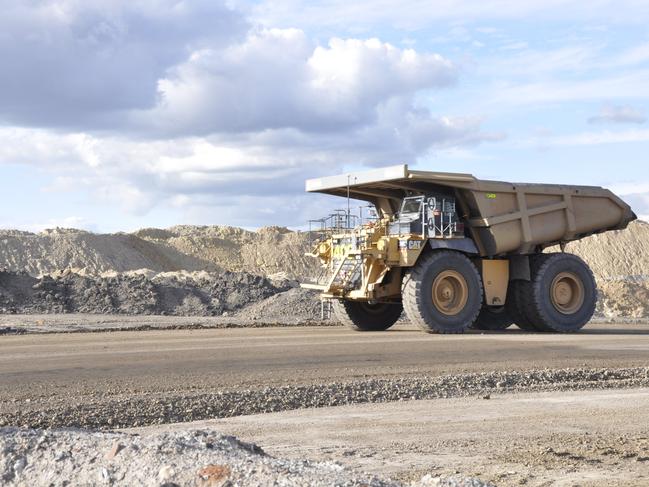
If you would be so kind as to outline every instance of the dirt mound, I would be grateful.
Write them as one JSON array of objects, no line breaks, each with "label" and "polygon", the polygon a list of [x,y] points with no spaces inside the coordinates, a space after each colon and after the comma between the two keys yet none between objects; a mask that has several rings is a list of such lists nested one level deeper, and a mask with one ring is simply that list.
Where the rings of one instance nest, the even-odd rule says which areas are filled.
[{"label": "dirt mound", "polygon": [[187,255],[169,247],[160,246],[131,234],[113,234],[101,235],[73,229],[54,229],[35,234],[27,232],[5,231],[0,230],[0,267],[16,271],[25,271],[33,275],[41,275],[64,269],[80,270],[92,274],[110,271],[125,271],[146,268],[156,271],[201,270],[217,270],[217,266],[210,262],[195,256]]},{"label": "dirt mound", "polygon": [[24,273],[1,271],[0,276],[0,312],[9,313],[76,313],[176,315],[216,316],[235,311],[245,306],[265,299],[289,288],[282,284],[272,283],[266,278],[246,273],[227,272],[215,274],[203,273],[191,274],[175,273],[159,274],[151,278],[143,274],[118,274],[108,277],[81,275],[68,271],[36,278]]},{"label": "dirt mound", "polygon": [[566,251],[579,255],[590,265],[598,281],[622,280],[627,281],[649,281],[649,223],[642,221],[631,222],[626,230],[609,232],[588,237],[582,240],[570,243],[566,246]]},{"label": "dirt mound", "polygon": [[626,318],[637,319],[649,317],[649,286],[644,282],[622,281],[600,281],[598,284],[599,297],[597,305],[596,316],[608,318]]},{"label": "dirt mound", "polygon": [[318,267],[316,261],[303,255],[310,248],[308,234],[301,232],[293,232],[285,228],[277,227],[265,227],[255,232],[227,226],[176,226],[168,229],[163,233],[156,233],[148,230],[143,233],[137,231],[136,235],[159,246],[175,250],[183,254],[207,261],[229,270],[250,272],[255,274],[270,275],[284,271],[292,279],[314,274]]},{"label": "dirt mound", "polygon": [[315,261],[303,255],[310,247],[307,234],[278,227],[267,227],[255,232],[227,226],[177,226],[167,229],[146,228],[131,234],[97,234],[75,229],[57,229],[34,233],[11,230],[0,230],[0,268],[16,271],[25,271],[36,276],[68,269],[87,274],[99,274],[107,272],[125,272],[144,268],[157,272],[179,271],[218,270],[242,271],[259,275],[285,273],[290,279],[313,274],[318,267]]}]

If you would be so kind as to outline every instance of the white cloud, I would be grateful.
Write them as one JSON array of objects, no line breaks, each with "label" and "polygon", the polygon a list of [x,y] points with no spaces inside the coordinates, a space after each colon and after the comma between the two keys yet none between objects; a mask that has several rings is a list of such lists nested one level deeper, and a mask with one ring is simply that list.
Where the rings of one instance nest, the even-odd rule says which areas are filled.
[{"label": "white cloud", "polygon": [[190,2],[178,2],[171,0],[103,0],[88,2],[77,0],[47,0],[39,2],[4,2],[0,19],[0,56],[4,75],[0,77],[0,121],[22,125],[61,127],[114,129],[124,111],[152,106],[156,100],[156,83],[169,68],[184,60],[189,52],[208,46],[212,48],[229,44],[247,31],[245,19],[218,0],[198,0]]},{"label": "white cloud", "polygon": [[640,220],[649,221],[649,182],[639,181],[640,182],[628,183],[621,183],[612,185],[610,189],[616,194],[620,196],[623,200],[629,204]]},{"label": "white cloud", "polygon": [[[457,70],[453,63],[437,54],[399,48],[376,39],[334,38],[322,46],[298,29],[253,28],[239,38],[235,27],[220,35],[209,35],[209,19],[195,19],[201,14],[212,18],[218,11],[242,24],[238,14],[206,1],[190,6],[161,1],[85,5],[71,0],[12,11],[25,30],[42,27],[33,45],[14,28],[0,35],[0,51],[19,38],[25,69],[16,73],[17,105],[3,105],[0,117],[0,164],[30,164],[56,175],[44,191],[84,191],[97,201],[142,215],[161,205],[190,210],[201,205],[231,206],[233,212],[246,213],[244,206],[256,197],[273,202],[302,200],[304,178],[341,171],[345,165],[375,165],[414,161],[436,148],[471,146],[486,140],[499,140],[503,135],[483,133],[478,117],[437,116],[415,102],[418,92],[448,87],[456,82]],[[40,111],[35,109],[48,78],[39,72],[37,51],[50,35],[56,36],[57,78],[49,88],[51,99]],[[197,30],[176,26],[170,9],[179,8]],[[79,77],[71,87],[57,77],[64,79]],[[162,39],[166,27],[174,42]],[[156,60],[139,56],[151,50]],[[71,103],[76,91],[82,102]],[[110,121],[110,130],[98,129]],[[85,62],[89,73],[79,72]],[[19,119],[23,126],[10,125]]]},{"label": "white cloud", "polygon": [[327,46],[318,46],[298,29],[264,29],[251,32],[244,42],[230,46],[224,50],[205,50],[194,52],[187,61],[174,68],[167,76],[158,82],[159,102],[153,110],[137,112],[133,117],[134,123],[145,130],[159,131],[166,134],[205,134],[225,132],[246,132],[285,128],[294,128],[309,132],[342,132],[350,127],[374,123],[378,107],[393,97],[410,96],[418,90],[448,86],[456,80],[456,70],[451,62],[435,54],[419,53],[412,49],[400,49],[376,39],[332,39]]},{"label": "white cloud", "polygon": [[593,116],[588,119],[588,122],[592,124],[603,123],[625,123],[642,124],[646,122],[647,118],[641,111],[628,105],[621,106],[619,105],[604,105],[601,109],[598,115]]},{"label": "white cloud", "polygon": [[3,58],[3,71],[13,75],[0,77],[0,164],[32,165],[53,178],[41,191],[83,194],[108,206],[143,215],[162,205],[202,216],[202,208],[218,208],[222,214],[239,214],[253,225],[264,220],[254,208],[304,207],[303,182],[307,177],[340,172],[346,165],[377,165],[416,161],[433,150],[467,147],[504,137],[501,133],[483,133],[481,117],[438,115],[418,104],[418,94],[454,86],[458,76],[457,65],[440,55],[411,48],[403,49],[375,38],[332,38],[323,44],[296,28],[251,26],[241,12],[229,8],[230,3],[208,0],[181,2],[170,0],[103,0],[88,3],[77,0],[50,0],[6,6],[0,19],[0,54]]},{"label": "white cloud", "polygon": [[649,59],[649,43],[644,43],[628,49],[623,52],[612,61],[612,63],[618,66],[631,66],[646,63]]}]

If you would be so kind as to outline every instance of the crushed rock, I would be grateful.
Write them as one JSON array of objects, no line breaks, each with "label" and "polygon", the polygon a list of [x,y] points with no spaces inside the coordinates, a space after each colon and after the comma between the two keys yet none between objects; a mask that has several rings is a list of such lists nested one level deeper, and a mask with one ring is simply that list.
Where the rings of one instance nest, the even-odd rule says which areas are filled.
[{"label": "crushed rock", "polygon": [[75,404],[68,399],[52,403],[47,397],[12,410],[0,411],[0,426],[18,425],[35,428],[76,427],[99,429],[125,428],[203,420],[308,408],[328,407],[341,405],[474,396],[482,398],[492,394],[508,392],[528,392],[649,387],[649,367],[638,368],[594,369],[585,368],[543,369],[524,371],[499,371],[438,376],[414,376],[384,379],[361,379],[327,383],[272,386],[250,389],[205,389],[123,397],[108,391],[87,397],[83,404]]},{"label": "crushed rock", "polygon": [[[281,485],[286,486],[321,485],[384,487],[404,485],[375,475],[350,471],[337,463],[329,461],[289,460],[271,457],[256,445],[208,430],[189,430],[142,435],[74,430],[38,430],[11,428],[1,428],[0,433],[0,482],[7,486],[56,485],[92,486],[97,485],[129,486],[136,485],[161,487],[182,486],[208,487]],[[476,479],[455,477],[447,479],[427,475],[419,481],[408,485],[414,487],[443,486],[470,487],[484,487],[492,485]]]},{"label": "crushed rock", "polygon": [[287,291],[273,295],[263,300],[250,305],[241,309],[235,316],[246,321],[280,322],[289,324],[295,322],[317,322],[321,321],[321,301],[317,292],[305,289],[298,288],[294,288]]}]

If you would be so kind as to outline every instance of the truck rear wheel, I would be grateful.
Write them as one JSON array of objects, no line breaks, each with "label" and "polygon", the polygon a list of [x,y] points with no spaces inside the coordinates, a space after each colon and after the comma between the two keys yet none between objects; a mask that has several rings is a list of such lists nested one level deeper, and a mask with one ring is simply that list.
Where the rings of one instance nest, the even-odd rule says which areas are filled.
[{"label": "truck rear wheel", "polygon": [[504,306],[494,307],[483,306],[475,322],[472,326],[473,329],[491,331],[504,330],[510,327],[514,322],[514,321]]},{"label": "truck rear wheel", "polygon": [[534,326],[543,331],[564,332],[574,332],[584,327],[592,317],[596,307],[597,295],[596,283],[591,270],[583,260],[572,254],[564,253],[539,254],[532,259],[532,281],[526,284],[524,288],[524,300],[527,305],[527,314]]},{"label": "truck rear wheel", "polygon": [[532,294],[529,290],[530,282],[521,280],[514,280],[509,282],[506,304],[507,310],[516,325],[521,329],[525,331],[534,332],[547,331],[535,325],[532,319],[528,315],[527,311],[531,306],[529,300],[525,300],[524,297]]},{"label": "truck rear wheel", "polygon": [[452,251],[436,251],[421,257],[419,261],[404,277],[402,288],[403,305],[409,319],[428,333],[463,333],[474,323],[481,309],[482,303],[482,282],[476,267],[464,254]]},{"label": "truck rear wheel", "polygon": [[356,301],[339,300],[335,299],[332,302],[332,308],[337,319],[345,325],[357,331],[382,331],[386,330],[396,323],[402,314],[403,306],[399,303],[372,303]]}]

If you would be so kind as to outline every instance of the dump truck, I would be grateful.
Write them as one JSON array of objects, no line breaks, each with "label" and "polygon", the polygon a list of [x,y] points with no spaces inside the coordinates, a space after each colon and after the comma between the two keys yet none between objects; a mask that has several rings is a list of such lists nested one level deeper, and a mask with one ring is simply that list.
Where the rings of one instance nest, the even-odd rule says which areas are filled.
[{"label": "dump truck", "polygon": [[[630,206],[610,191],[600,187],[545,184],[512,183],[477,179],[469,174],[410,170],[406,164],[378,169],[307,180],[306,191],[347,198],[347,210],[337,214],[333,224],[322,227],[310,255],[320,260],[323,270],[321,277],[303,287],[319,290],[338,320],[359,331],[383,331],[395,324],[404,311],[410,321],[429,333],[462,333],[471,328],[483,330],[502,330],[514,324],[526,331],[545,332],[573,332],[581,329],[592,317],[596,306],[597,290],[592,271],[582,259],[565,251],[565,244],[594,234],[623,229],[636,218]],[[375,209],[375,218],[356,225],[349,210],[350,199],[365,201]],[[543,252],[554,245],[559,252]]]}]

